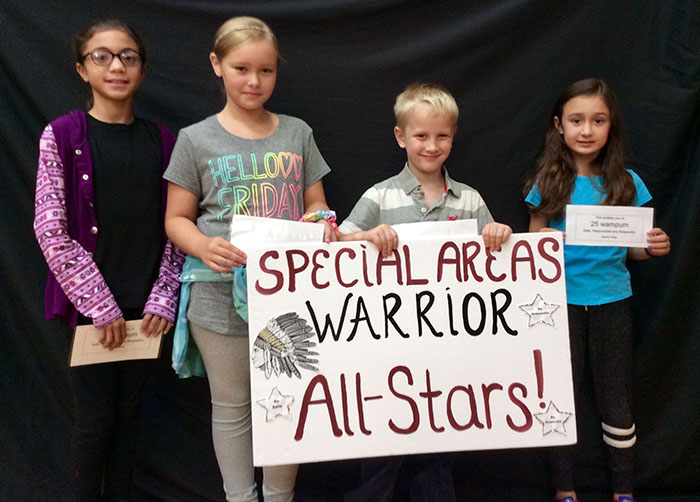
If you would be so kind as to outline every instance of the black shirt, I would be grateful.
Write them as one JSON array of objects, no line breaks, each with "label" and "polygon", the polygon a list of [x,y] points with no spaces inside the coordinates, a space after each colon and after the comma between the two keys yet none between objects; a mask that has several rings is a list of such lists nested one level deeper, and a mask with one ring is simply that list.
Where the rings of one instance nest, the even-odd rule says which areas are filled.
[{"label": "black shirt", "polygon": [[128,318],[139,318],[157,276],[164,238],[161,208],[162,184],[162,141],[159,129],[154,123],[138,118],[131,124],[112,124],[102,122],[88,115],[87,126],[88,138],[93,164],[93,176],[96,210],[99,231],[96,251],[94,259],[122,311],[134,310],[136,314],[124,314]]}]

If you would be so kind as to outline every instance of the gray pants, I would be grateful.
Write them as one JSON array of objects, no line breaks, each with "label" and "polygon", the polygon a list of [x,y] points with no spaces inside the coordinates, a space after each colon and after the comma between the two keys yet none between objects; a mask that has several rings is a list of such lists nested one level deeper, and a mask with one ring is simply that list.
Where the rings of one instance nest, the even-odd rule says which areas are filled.
[{"label": "gray pants", "polygon": [[[213,442],[218,463],[224,482],[224,488],[227,502],[257,502],[257,487],[255,482],[252,452],[250,393],[249,356],[248,338],[244,336],[222,335],[190,322],[190,332],[202,355],[209,381],[212,404],[212,430]],[[291,502],[294,497],[294,487],[298,465],[292,465],[263,467],[263,494],[265,502]]]}]

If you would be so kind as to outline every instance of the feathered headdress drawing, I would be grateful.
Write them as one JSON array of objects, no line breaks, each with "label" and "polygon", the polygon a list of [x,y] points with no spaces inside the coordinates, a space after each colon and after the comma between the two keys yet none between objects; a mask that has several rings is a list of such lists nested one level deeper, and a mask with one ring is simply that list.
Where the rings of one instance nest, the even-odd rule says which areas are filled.
[{"label": "feathered headdress drawing", "polygon": [[307,321],[300,317],[296,313],[290,312],[269,320],[266,325],[259,333],[254,342],[252,357],[254,366],[264,371],[265,376],[268,380],[274,372],[277,377],[284,371],[290,379],[293,374],[300,378],[302,377],[298,367],[313,371],[318,371],[317,367],[312,364],[318,364],[318,359],[308,358],[319,353],[310,351],[307,348],[315,346],[315,342],[308,340],[316,334],[311,327],[307,325]]}]

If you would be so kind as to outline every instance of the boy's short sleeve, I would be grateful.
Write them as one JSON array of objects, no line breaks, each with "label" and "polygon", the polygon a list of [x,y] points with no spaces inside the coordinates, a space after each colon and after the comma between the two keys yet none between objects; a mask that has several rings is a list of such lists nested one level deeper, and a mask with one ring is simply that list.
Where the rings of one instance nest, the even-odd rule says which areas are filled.
[{"label": "boy's short sleeve", "polygon": [[481,199],[481,204],[472,216],[477,222],[478,230],[480,234],[483,230],[485,225],[494,222],[494,219],[489,210],[486,204],[483,200],[479,194],[479,198]]},{"label": "boy's short sleeve", "polygon": [[344,234],[347,234],[371,229],[380,224],[380,209],[378,201],[378,191],[375,186],[366,191],[358,201],[347,218],[342,223],[339,227],[339,231]]}]

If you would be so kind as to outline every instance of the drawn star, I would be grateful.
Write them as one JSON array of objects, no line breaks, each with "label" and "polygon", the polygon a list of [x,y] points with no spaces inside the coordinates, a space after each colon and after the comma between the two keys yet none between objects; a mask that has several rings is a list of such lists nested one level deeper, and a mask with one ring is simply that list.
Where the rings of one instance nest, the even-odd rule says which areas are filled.
[{"label": "drawn star", "polygon": [[537,293],[535,298],[532,303],[521,305],[518,307],[529,316],[528,327],[531,327],[539,323],[542,323],[554,327],[555,325],[552,315],[559,307],[561,305],[545,302],[539,293]]},{"label": "drawn star", "polygon": [[543,436],[547,435],[552,432],[556,432],[561,434],[566,435],[565,423],[571,418],[572,413],[560,411],[554,404],[551,400],[547,409],[542,413],[537,413],[533,416],[542,424],[543,432],[542,431]]},{"label": "drawn star", "polygon": [[280,416],[290,419],[292,418],[291,411],[291,406],[294,402],[294,397],[290,395],[283,395],[275,385],[268,398],[256,401],[257,403],[266,409],[266,414],[265,421],[269,422]]}]

